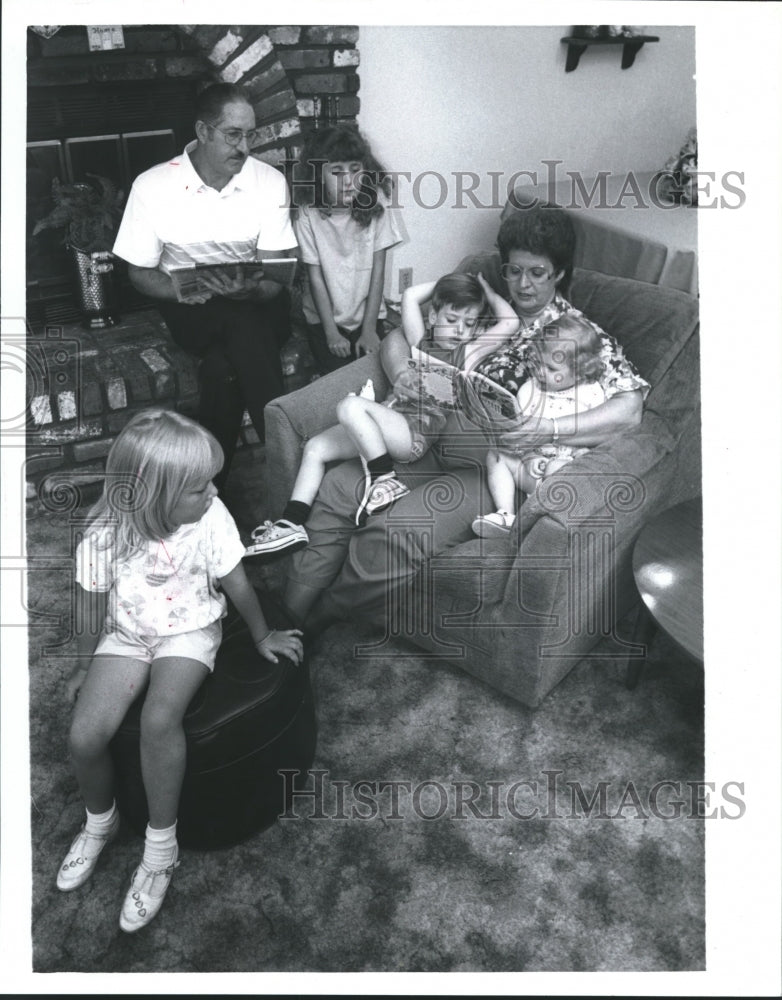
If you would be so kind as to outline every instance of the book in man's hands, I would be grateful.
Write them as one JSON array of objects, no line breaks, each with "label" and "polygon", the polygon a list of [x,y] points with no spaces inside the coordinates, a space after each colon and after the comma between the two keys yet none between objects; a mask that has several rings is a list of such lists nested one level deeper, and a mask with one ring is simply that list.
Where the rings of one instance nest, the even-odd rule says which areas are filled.
[{"label": "book in man's hands", "polygon": [[416,381],[423,400],[446,409],[463,411],[472,422],[487,430],[500,431],[517,423],[519,411],[516,396],[490,379],[476,371],[465,371],[443,360],[412,347],[411,356],[408,360],[408,370],[415,375]]},{"label": "book in man's hands", "polygon": [[212,292],[210,285],[204,281],[204,275],[211,274],[227,280],[233,280],[241,274],[246,280],[251,281],[260,278],[277,282],[288,288],[293,280],[298,262],[296,258],[270,258],[257,261],[239,261],[207,264],[203,263],[194,263],[167,270],[174,284],[178,300],[182,302],[187,301],[194,296]]}]

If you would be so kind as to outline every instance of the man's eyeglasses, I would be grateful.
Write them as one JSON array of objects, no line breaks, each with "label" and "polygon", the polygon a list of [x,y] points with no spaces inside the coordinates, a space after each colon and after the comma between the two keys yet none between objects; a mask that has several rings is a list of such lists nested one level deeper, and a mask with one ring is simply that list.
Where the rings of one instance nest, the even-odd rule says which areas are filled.
[{"label": "man's eyeglasses", "polygon": [[528,268],[523,268],[517,265],[509,263],[501,264],[500,271],[503,278],[507,281],[515,281],[520,279],[524,273],[533,284],[542,283],[550,278],[553,273],[541,266],[535,266]]},{"label": "man's eyeglasses", "polygon": [[224,130],[210,123],[205,123],[211,128],[221,133],[227,144],[233,147],[238,146],[242,139],[246,140],[249,148],[251,148],[257,139],[259,133],[258,129],[253,129],[246,131],[236,128]]}]

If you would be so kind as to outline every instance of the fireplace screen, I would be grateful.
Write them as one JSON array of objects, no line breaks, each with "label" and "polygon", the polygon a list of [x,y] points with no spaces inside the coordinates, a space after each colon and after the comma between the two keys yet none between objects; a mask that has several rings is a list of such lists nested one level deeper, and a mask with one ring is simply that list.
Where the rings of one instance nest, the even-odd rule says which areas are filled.
[{"label": "fireplace screen", "polygon": [[69,274],[69,264],[63,241],[64,232],[49,229],[32,236],[36,222],[48,214],[52,207],[51,190],[54,177],[66,184],[89,181],[89,175],[102,175],[127,193],[134,178],[148,168],[173,156],[178,152],[174,132],[171,128],[109,135],[83,136],[57,140],[30,142],[27,146],[27,287],[59,282]]}]

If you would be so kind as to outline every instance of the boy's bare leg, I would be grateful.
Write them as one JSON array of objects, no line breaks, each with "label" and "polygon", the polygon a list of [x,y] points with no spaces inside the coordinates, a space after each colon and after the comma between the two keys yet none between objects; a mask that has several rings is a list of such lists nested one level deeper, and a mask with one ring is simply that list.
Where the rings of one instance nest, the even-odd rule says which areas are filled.
[{"label": "boy's bare leg", "polygon": [[354,442],[343,427],[337,424],[312,438],[305,444],[300,467],[291,494],[291,500],[312,505],[324,476],[328,463],[356,457],[358,453]]},{"label": "boy's bare leg", "polygon": [[337,407],[337,414],[341,425],[354,443],[358,452],[365,460],[370,461],[387,453],[395,460],[405,461],[409,460],[412,446],[412,439],[409,425],[405,417],[380,403],[358,396],[348,396],[341,400]]}]

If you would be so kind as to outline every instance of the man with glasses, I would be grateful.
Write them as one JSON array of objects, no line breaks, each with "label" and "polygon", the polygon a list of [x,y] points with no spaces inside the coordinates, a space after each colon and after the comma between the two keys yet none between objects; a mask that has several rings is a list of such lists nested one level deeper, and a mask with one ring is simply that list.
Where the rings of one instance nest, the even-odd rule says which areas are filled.
[{"label": "man with glasses", "polygon": [[293,256],[297,244],[290,221],[288,188],[282,172],[250,155],[257,138],[255,112],[242,88],[227,84],[209,85],[198,98],[195,110],[195,138],[180,155],[141,174],[134,181],[113,251],[128,262],[129,280],[138,291],[154,299],[176,343],[201,359],[198,421],[216,436],[226,456],[223,468],[215,481],[220,490],[226,481],[245,409],[263,441],[263,408],[269,400],[284,393],[279,350],[290,334],[290,302],[286,288],[264,276],[248,278],[237,272],[205,277],[207,288],[180,301],[169,271],[195,263],[227,263]]}]

